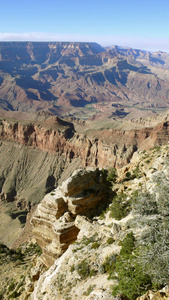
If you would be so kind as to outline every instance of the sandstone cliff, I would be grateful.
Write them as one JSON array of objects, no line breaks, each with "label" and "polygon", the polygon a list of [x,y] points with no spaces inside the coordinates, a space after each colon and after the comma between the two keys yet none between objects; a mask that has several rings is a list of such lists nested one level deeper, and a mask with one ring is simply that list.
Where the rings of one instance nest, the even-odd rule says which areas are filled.
[{"label": "sandstone cliff", "polygon": [[47,194],[38,206],[35,212],[31,222],[33,225],[33,234],[38,243],[41,247],[43,251],[42,258],[45,265],[50,266],[54,263],[55,259],[62,255],[70,244],[76,240],[79,230],[75,225],[75,219],[77,215],[86,215],[90,216],[96,212],[100,204],[105,201],[106,196],[105,192],[103,193],[104,186],[102,173],[97,169],[92,169],[90,170],[78,170],[74,172],[70,178],[65,181],[62,185],[49,194]]},{"label": "sandstone cliff", "polygon": [[73,124],[69,122],[64,121],[57,117],[52,117],[41,123],[33,123],[15,121],[11,121],[3,119],[0,122],[0,140],[12,141],[25,146],[36,148],[53,153],[57,155],[62,156],[69,162],[78,157],[81,158],[84,167],[89,166],[96,166],[103,167],[114,166],[119,167],[129,162],[134,152],[138,149],[148,149],[157,145],[163,145],[168,142],[169,128],[169,122],[167,121],[155,126],[142,129],[120,130],[111,129],[107,130],[94,131],[89,136],[75,132]]}]

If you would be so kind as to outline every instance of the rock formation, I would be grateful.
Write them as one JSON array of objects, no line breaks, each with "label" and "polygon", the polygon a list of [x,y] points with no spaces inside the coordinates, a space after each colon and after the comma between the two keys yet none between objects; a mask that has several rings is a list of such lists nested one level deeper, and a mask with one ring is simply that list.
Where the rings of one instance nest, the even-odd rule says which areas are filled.
[{"label": "rock formation", "polygon": [[149,291],[144,295],[137,298],[136,300],[145,300],[149,299],[154,300],[168,300],[169,298],[169,286],[167,286],[162,289],[156,292],[150,291]]},{"label": "rock formation", "polygon": [[33,234],[37,242],[42,248],[43,252],[42,257],[44,263],[48,266],[52,265],[57,258],[63,254],[70,244],[75,241],[79,230],[75,225],[75,219],[77,215],[86,215],[90,216],[97,208],[103,200],[103,178],[101,172],[97,169],[90,169],[86,170],[78,170],[74,172],[72,176],[68,179],[59,187],[49,194],[47,194],[37,208],[31,222],[33,226]]}]

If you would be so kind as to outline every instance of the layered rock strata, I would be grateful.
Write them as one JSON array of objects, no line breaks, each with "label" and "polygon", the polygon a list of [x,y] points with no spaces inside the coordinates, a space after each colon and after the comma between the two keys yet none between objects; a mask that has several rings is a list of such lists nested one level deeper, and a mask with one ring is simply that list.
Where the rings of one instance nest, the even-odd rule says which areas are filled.
[{"label": "layered rock strata", "polygon": [[122,130],[108,129],[110,130],[95,131],[90,137],[83,134],[79,134],[75,132],[73,124],[62,120],[57,117],[51,117],[43,123],[30,123],[6,120],[4,119],[0,121],[0,139],[16,142],[22,145],[40,149],[64,157],[67,162],[69,162],[76,158],[80,158],[82,162],[83,167],[89,166],[94,167],[109,167],[111,166],[120,167],[128,163],[133,155],[133,153],[139,149],[143,150],[151,148],[158,145],[163,145],[168,142],[169,134],[169,122],[167,121],[160,124],[154,127],[150,127],[143,129]]},{"label": "layered rock strata", "polygon": [[50,266],[54,263],[55,259],[62,255],[71,243],[76,240],[79,230],[75,225],[75,219],[77,215],[90,215],[95,213],[95,211],[105,198],[105,194],[103,192],[104,185],[102,185],[103,181],[102,173],[97,169],[88,169],[86,170],[78,170],[74,172],[72,176],[68,179],[59,187],[49,194],[47,194],[37,208],[31,222],[33,226],[33,234],[37,242],[41,247],[43,251],[42,258],[43,261],[46,266]]}]

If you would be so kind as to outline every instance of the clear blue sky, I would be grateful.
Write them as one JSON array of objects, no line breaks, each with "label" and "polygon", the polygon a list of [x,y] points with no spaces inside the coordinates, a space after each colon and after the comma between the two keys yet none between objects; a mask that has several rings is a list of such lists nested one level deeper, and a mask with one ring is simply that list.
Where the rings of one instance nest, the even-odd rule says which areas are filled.
[{"label": "clear blue sky", "polygon": [[104,45],[111,45],[115,44],[119,45],[152,50],[158,50],[169,51],[169,0],[144,0],[140,1],[136,0],[101,0],[87,0],[83,1],[79,0],[8,0],[4,1],[0,0],[0,40],[36,40],[55,41],[59,40],[74,41],[94,41]]}]

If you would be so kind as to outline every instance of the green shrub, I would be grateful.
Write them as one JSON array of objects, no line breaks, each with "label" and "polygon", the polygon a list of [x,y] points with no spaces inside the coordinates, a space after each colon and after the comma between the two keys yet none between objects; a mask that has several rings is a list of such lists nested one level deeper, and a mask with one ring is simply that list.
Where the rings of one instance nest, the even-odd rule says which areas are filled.
[{"label": "green shrub", "polygon": [[155,151],[157,151],[157,152],[161,150],[161,147],[160,146],[156,146],[152,149]]},{"label": "green shrub", "polygon": [[[148,289],[152,287],[152,284],[150,276],[143,271],[140,263],[137,262],[136,258],[138,254],[138,252],[136,252],[135,245],[135,239],[132,231],[130,234],[129,232],[121,243],[122,248],[114,266],[115,272],[117,274],[118,284],[114,289],[113,287],[113,293],[112,293],[115,297],[118,293],[119,294],[127,299],[135,300],[140,295],[145,293]],[[110,277],[112,278],[112,276],[110,273]]]},{"label": "green shrub", "polygon": [[111,217],[117,219],[115,220],[120,220],[125,217],[127,216],[130,211],[130,203],[131,202],[127,201],[127,196],[123,192],[118,195],[114,197],[112,203],[109,208],[111,212],[110,215]]},{"label": "green shrub", "polygon": [[99,217],[99,219],[103,220],[105,217],[105,215],[106,211],[102,211]]},{"label": "green shrub", "polygon": [[108,170],[107,179],[108,182],[116,182],[117,177],[117,173],[116,169],[112,167],[113,168],[111,168]]},{"label": "green shrub", "polygon": [[82,260],[84,261],[81,261],[76,267],[75,265],[75,269],[77,272],[82,278],[83,279],[84,279],[89,276],[90,270],[89,271],[89,266],[86,261]]},{"label": "green shrub", "polygon": [[126,172],[125,176],[125,180],[130,180],[134,179],[131,173],[132,172],[127,171],[129,172]]},{"label": "green shrub", "polygon": [[40,256],[42,254],[42,250],[40,246],[36,243],[32,243],[25,249],[24,253],[27,254],[33,255],[31,254],[36,254]]},{"label": "green shrub", "polygon": [[70,269],[71,274],[75,269],[75,266],[73,264]]},{"label": "green shrub", "polygon": [[94,285],[90,285],[87,290],[87,291],[82,294],[85,295],[87,296],[90,295],[90,294],[94,289],[96,287],[95,283]]},{"label": "green shrub", "polygon": [[15,288],[15,283],[13,281],[8,287],[8,292],[10,292],[14,290]]},{"label": "green shrub", "polygon": [[98,233],[95,233],[94,235],[89,238],[88,239],[85,235],[83,238],[82,243],[86,245],[86,246],[90,244],[90,243],[94,243],[96,240],[97,238],[98,240]]},{"label": "green shrub", "polygon": [[132,173],[128,171],[128,173],[127,171],[125,177],[124,181],[127,181],[132,180],[136,178],[141,178],[142,177],[141,170],[140,172],[138,165],[133,171]]},{"label": "green shrub", "polygon": [[104,274],[103,273],[105,272],[109,274],[108,280],[109,279],[111,279],[112,275],[113,274],[114,274],[116,262],[116,256],[115,254],[111,254],[111,255],[106,257],[104,262],[99,269],[100,269],[100,273]]},{"label": "green shrub", "polygon": [[91,270],[90,271],[89,276],[91,277],[95,275],[96,275],[97,271],[93,269]]},{"label": "green shrub", "polygon": [[130,255],[126,261],[124,259],[120,258],[117,262],[115,268],[116,272],[118,275],[118,284],[113,290],[112,294],[115,296],[119,294],[123,297],[127,299],[134,300],[139,296],[143,294],[149,289],[152,287],[150,276],[144,273],[140,266],[140,265],[135,263],[132,256]]},{"label": "green shrub", "polygon": [[115,240],[111,237],[110,236],[107,240],[107,244],[111,244],[114,243]]},{"label": "green shrub", "polygon": [[16,252],[16,258],[17,260],[21,260],[22,261],[24,257],[24,253],[23,255],[21,248],[19,247],[17,248],[15,254]]},{"label": "green shrub", "polygon": [[[136,216],[133,221],[137,224],[139,223],[139,227],[142,229],[142,233],[138,242],[139,250],[139,260],[143,267],[151,278],[153,286],[157,288],[168,284],[169,280],[169,242],[168,238],[169,234],[169,180],[168,175],[162,171],[153,176],[154,188],[154,194],[147,191],[143,193],[139,193],[135,200],[132,204],[134,213],[136,213]],[[164,163],[168,166],[168,160]]]},{"label": "green shrub", "polygon": [[15,291],[7,297],[11,298],[16,298],[20,295]]},{"label": "green shrub", "polygon": [[150,159],[149,159],[144,162],[148,164],[150,163]]},{"label": "green shrub", "polygon": [[100,244],[97,240],[96,242],[92,243],[91,247],[92,249],[96,249],[100,247]]},{"label": "green shrub", "polygon": [[135,169],[133,171],[133,176],[134,178],[132,179],[137,178],[141,178],[142,176],[142,174],[140,170],[138,164]]},{"label": "green shrub", "polygon": [[158,209],[156,201],[154,201],[154,195],[149,193],[148,191],[143,192],[139,191],[138,191],[133,194],[132,197],[132,205],[133,211],[137,214],[146,216],[151,215],[157,214],[158,213]]},{"label": "green shrub", "polygon": [[[126,235],[121,244],[122,246],[119,257],[117,259],[115,265],[115,274],[117,274],[118,285],[113,290],[113,295],[119,294],[124,298],[134,300],[149,289],[159,289],[168,284],[169,280],[169,242],[168,238],[169,234],[169,183],[168,172],[165,173],[161,171],[152,177],[153,184],[153,192],[145,191],[146,192],[136,191],[133,195],[131,204],[135,217],[130,221],[130,226],[134,225],[140,228],[140,233],[136,242],[132,232]],[[169,162],[164,163],[168,166]]]},{"label": "green shrub", "polygon": [[120,255],[123,256],[131,254],[134,249],[135,243],[135,239],[133,233],[134,232],[130,232],[130,234],[129,232],[121,243],[122,249],[121,247]]}]

